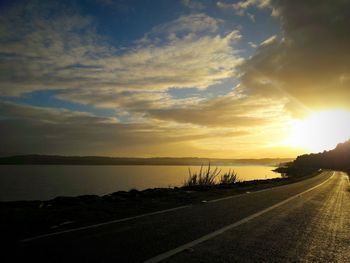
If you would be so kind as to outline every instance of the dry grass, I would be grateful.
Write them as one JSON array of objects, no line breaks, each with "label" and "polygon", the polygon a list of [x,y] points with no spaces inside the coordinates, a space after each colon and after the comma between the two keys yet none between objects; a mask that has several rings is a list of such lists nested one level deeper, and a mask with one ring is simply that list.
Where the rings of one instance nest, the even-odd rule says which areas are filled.
[{"label": "dry grass", "polygon": [[205,187],[217,185],[231,185],[239,181],[237,179],[237,175],[233,170],[228,172],[224,174],[222,174],[218,181],[217,178],[220,174],[222,170],[217,167],[214,168],[216,169],[212,169],[211,165],[209,162],[207,169],[203,168],[203,165],[201,165],[199,172],[194,172],[193,174],[190,168],[188,169],[189,173],[187,180],[183,183],[183,187]]},{"label": "dry grass", "polygon": [[227,173],[223,174],[220,178],[220,184],[223,185],[227,185],[236,184],[234,183],[238,182],[237,175],[238,174],[233,171],[235,170],[229,170]]},{"label": "dry grass", "polygon": [[220,169],[219,171],[217,166],[213,171],[210,164],[210,162],[207,169],[203,169],[203,165],[202,164],[199,172],[192,173],[190,168],[188,169],[189,173],[189,175],[188,179],[184,182],[184,186],[192,187],[195,186],[208,186],[215,185],[216,183],[216,177],[220,174],[221,170]]}]

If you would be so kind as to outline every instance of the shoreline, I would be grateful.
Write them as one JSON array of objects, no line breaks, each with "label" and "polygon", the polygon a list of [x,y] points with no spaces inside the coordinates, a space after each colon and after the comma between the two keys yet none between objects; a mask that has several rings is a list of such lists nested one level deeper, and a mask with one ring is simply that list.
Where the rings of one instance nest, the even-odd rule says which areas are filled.
[{"label": "shoreline", "polygon": [[103,222],[131,217],[186,205],[198,205],[213,200],[241,194],[253,192],[270,188],[293,183],[315,176],[320,172],[315,172],[301,177],[292,177],[267,179],[239,182],[229,185],[199,186],[191,187],[156,188],[141,190],[120,191],[101,196],[93,195],[86,195],[71,197],[57,197],[53,199],[45,201],[12,201],[0,202],[0,208],[2,212],[1,222],[0,224],[3,237],[14,242],[28,237],[56,232]]},{"label": "shoreline", "polygon": [[49,155],[42,155],[33,154],[29,155],[24,155],[6,156],[0,157],[0,165],[90,165],[94,166],[105,165],[160,165],[172,165],[199,166],[209,162],[213,165],[241,165],[245,164],[250,165],[270,165],[274,166],[280,163],[284,163],[293,160],[293,158],[262,158],[258,159],[250,158],[241,158],[237,159],[233,158],[214,158],[192,157],[117,157],[95,156],[71,156]]},{"label": "shoreline", "polygon": [[[152,188],[166,188],[181,187],[188,178],[188,168],[193,172],[198,172],[201,166],[156,166],[152,165],[148,166],[79,166],[75,165],[63,166],[41,165],[6,165],[0,166],[1,180],[2,184],[1,187],[2,191],[0,202],[15,201],[44,201],[52,199],[58,196],[68,196],[72,197],[82,195],[106,195],[118,191],[128,191],[132,189],[136,189],[140,191]],[[273,172],[276,166],[250,165],[238,165],[230,166],[217,166],[221,171],[221,175],[229,171],[235,171],[238,175],[238,180],[268,179],[281,177],[280,173]]]}]

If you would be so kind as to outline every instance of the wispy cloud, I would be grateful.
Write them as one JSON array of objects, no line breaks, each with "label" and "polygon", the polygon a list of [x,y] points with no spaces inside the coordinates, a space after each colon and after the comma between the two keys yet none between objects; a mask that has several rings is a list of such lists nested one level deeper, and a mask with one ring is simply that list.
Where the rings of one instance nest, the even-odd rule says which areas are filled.
[{"label": "wispy cloud", "polygon": [[169,109],[155,109],[149,111],[150,116],[165,120],[170,120],[182,123],[188,123],[210,127],[232,127],[242,129],[250,130],[251,127],[257,126],[262,127],[276,121],[276,117],[278,119],[283,108],[283,101],[279,103],[267,99],[263,100],[258,98],[246,97],[242,97],[233,92],[233,93],[207,101],[198,102],[194,107],[189,106],[180,108],[173,107]]},{"label": "wispy cloud", "polygon": [[217,32],[220,26],[225,22],[221,19],[214,18],[202,13],[196,13],[198,14],[183,15],[176,19],[167,23],[156,26],[148,33],[145,35],[151,37],[160,36],[164,33],[168,38],[172,36],[174,37],[178,37],[178,35],[197,34],[205,33],[206,35]]},{"label": "wispy cloud", "polygon": [[251,14],[246,11],[250,8],[260,8],[258,9],[270,8],[272,11],[271,15],[273,16],[277,16],[278,14],[277,10],[273,7],[272,2],[271,0],[241,0],[243,1],[233,2],[228,2],[218,1],[217,4],[218,7],[224,9],[230,9],[234,10],[237,15],[246,15],[251,19],[254,21]]},{"label": "wispy cloud", "polygon": [[[5,58],[0,65],[2,70],[1,79],[1,95],[16,95],[37,90],[52,89],[61,89],[72,94],[72,99],[77,99],[79,93],[94,93],[90,100],[101,101],[99,94],[104,98],[106,93],[113,97],[123,91],[134,90],[145,90],[164,91],[172,87],[183,88],[190,88],[194,87],[202,89],[229,77],[235,76],[237,66],[242,63],[242,59],[232,45],[240,39],[240,34],[237,30],[225,35],[214,34],[221,21],[201,14],[183,16],[169,23],[155,27],[148,36],[148,43],[132,47],[127,50],[119,50],[107,44],[93,29],[92,20],[84,17],[59,15],[49,21],[42,18],[28,21],[18,21],[4,20],[2,35],[9,40],[0,43],[1,56]],[[23,23],[29,23],[30,27],[26,31],[14,36],[9,36],[10,28],[23,26]],[[157,42],[160,34],[168,35],[161,44]],[[205,31],[211,32],[211,35],[199,34]]]},{"label": "wispy cloud", "polygon": [[272,36],[266,39],[260,43],[260,47],[267,46],[273,44],[276,40],[277,42],[277,36],[275,35]]}]

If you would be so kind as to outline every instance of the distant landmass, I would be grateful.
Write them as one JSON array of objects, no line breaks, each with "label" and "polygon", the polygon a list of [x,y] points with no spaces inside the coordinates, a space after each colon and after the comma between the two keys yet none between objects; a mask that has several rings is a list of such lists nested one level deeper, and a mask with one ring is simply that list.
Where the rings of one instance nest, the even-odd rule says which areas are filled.
[{"label": "distant landmass", "polygon": [[181,158],[165,157],[143,158],[115,157],[84,156],[69,156],[47,155],[15,155],[17,156],[0,157],[0,165],[203,165],[207,165],[209,162],[213,165],[247,165],[251,164],[256,165],[264,165],[277,166],[281,163],[289,162],[294,159],[288,158],[274,158],[252,159],[231,159],[205,158],[185,157]]},{"label": "distant landmass", "polygon": [[311,154],[298,156],[294,162],[294,164],[300,167],[315,167],[324,169],[341,170],[346,171],[350,171],[350,139],[346,142],[338,144],[336,148],[332,150],[316,154]]},{"label": "distant landmass", "polygon": [[0,157],[0,165],[206,165],[210,163],[213,165],[258,165],[281,166],[275,171],[292,173],[314,169],[328,169],[350,171],[350,139],[346,142],[338,144],[336,148],[332,150],[314,154],[307,154],[299,156],[295,159],[289,158],[273,158],[251,159],[231,159],[209,158],[185,157],[178,158],[172,157],[135,158],[125,157],[112,157],[90,156],[70,156],[48,155],[39,155],[35,154],[29,155],[20,155]]},{"label": "distant landmass", "polygon": [[315,171],[319,169],[328,169],[335,170],[344,171],[350,174],[350,140],[346,141],[346,142],[338,144],[335,149],[329,151],[325,151],[321,153],[313,154],[307,154],[299,156],[292,162],[283,165],[275,170],[277,172],[283,173],[289,176],[301,175],[304,173],[310,173],[310,171]]}]

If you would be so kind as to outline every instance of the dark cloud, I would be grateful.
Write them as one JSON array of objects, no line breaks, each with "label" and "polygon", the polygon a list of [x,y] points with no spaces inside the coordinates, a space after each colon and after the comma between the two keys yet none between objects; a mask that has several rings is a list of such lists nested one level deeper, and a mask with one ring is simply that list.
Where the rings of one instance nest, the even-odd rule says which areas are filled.
[{"label": "dark cloud", "polygon": [[56,109],[40,108],[0,102],[0,127],[1,131],[0,144],[0,153],[12,152],[31,153],[62,154],[80,154],[91,155],[95,154],[114,155],[156,155],[161,153],[165,154],[171,150],[171,155],[176,156],[180,156],[183,154],[180,150],[186,143],[188,150],[196,151],[193,147],[188,144],[189,142],[217,136],[234,136],[236,132],[230,131],[222,131],[217,134],[199,130],[194,130],[190,127],[180,127],[157,122],[120,124],[115,118],[98,117],[89,114]]},{"label": "dark cloud", "polygon": [[243,90],[248,94],[261,95],[267,97],[288,97],[291,101],[287,106],[288,110],[298,109],[302,105],[312,109],[332,107],[349,107],[350,91],[350,36],[348,27],[350,23],[350,1],[346,0],[329,1],[325,0],[315,1],[300,1],[284,0],[282,1],[273,1],[273,5],[278,11],[283,31],[283,38],[274,40],[258,49],[257,54],[244,64],[243,68],[244,74],[242,81]]}]

